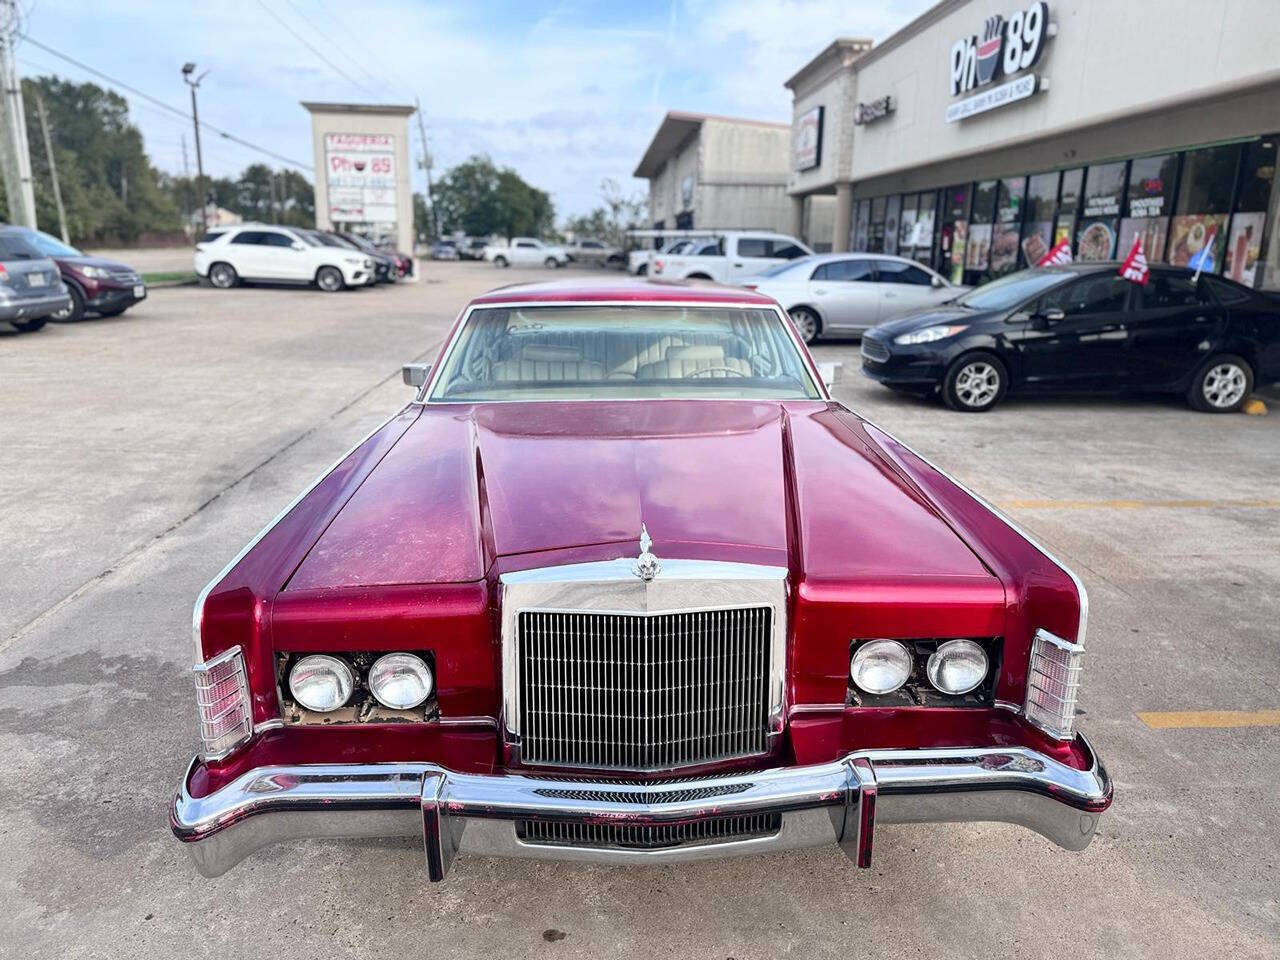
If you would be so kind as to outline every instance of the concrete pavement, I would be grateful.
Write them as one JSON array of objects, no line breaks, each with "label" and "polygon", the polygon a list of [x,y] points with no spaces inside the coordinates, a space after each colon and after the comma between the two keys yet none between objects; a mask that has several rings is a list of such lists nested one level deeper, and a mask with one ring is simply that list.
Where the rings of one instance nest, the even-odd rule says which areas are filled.
[{"label": "concrete pavement", "polygon": [[397,375],[400,362],[431,353],[466,296],[522,275],[469,263],[428,265],[423,284],[334,295],[292,290],[162,289],[125,316],[1,338],[0,533],[6,576],[0,579],[0,832],[0,957],[294,956],[819,957],[909,956],[1126,957],[1274,956],[1280,937],[1280,806],[1274,777],[1280,726],[1151,729],[1138,712],[1277,708],[1275,624],[1280,618],[1280,418],[1196,415],[1176,400],[1014,400],[988,416],[968,416],[890,394],[860,377],[855,344],[819,345],[819,358],[846,361],[839,397],[1008,509],[1081,574],[1092,597],[1082,721],[1117,779],[1118,800],[1095,843],[1081,855],[1061,852],[1036,836],[1002,825],[881,828],[871,871],[857,871],[835,850],[635,870],[461,857],[445,885],[426,884],[419,847],[410,842],[307,843],[264,851],[217,881],[199,879],[168,832],[164,808],[196,741],[190,670],[190,604],[207,579],[316,474],[410,396]]}]

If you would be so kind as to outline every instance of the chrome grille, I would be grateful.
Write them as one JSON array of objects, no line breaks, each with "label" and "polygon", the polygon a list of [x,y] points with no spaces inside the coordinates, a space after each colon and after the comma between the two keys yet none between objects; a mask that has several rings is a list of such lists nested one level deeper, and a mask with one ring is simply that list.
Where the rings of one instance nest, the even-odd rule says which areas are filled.
[{"label": "chrome grille", "polygon": [[889,351],[883,343],[865,336],[861,339],[860,352],[863,357],[874,362],[883,362],[888,360],[890,355]]},{"label": "chrome grille", "polygon": [[533,821],[516,821],[517,836],[525,842],[555,845],[597,848],[657,848],[729,841],[776,835],[781,827],[781,815],[775,813],[712,818],[679,824],[647,826],[624,826]]},{"label": "chrome grille", "polygon": [[519,705],[522,759],[527,763],[632,770],[666,769],[763,753],[767,742],[772,609],[766,606],[650,615],[576,612],[523,611],[518,620]]}]

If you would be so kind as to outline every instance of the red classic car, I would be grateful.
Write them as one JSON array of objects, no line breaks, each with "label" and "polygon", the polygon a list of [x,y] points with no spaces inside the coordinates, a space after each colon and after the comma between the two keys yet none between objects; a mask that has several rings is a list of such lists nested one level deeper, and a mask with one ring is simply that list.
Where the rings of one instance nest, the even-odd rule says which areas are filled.
[{"label": "red classic car", "polygon": [[640,863],[678,861],[835,843],[867,867],[877,822],[1004,821],[1027,826],[1068,850],[1088,845],[1113,788],[1094,750],[1074,727],[1088,602],[1081,582],[1026,534],[910,448],[830,398],[823,378],[775,301],[745,289],[636,281],[509,286],[477,298],[462,312],[433,369],[405,367],[418,395],[316,481],[210,583],[194,606],[196,696],[203,744],[174,797],[170,825],[204,875],[218,875],[266,844],[305,837],[420,837],[430,879],[443,879],[457,853]]}]

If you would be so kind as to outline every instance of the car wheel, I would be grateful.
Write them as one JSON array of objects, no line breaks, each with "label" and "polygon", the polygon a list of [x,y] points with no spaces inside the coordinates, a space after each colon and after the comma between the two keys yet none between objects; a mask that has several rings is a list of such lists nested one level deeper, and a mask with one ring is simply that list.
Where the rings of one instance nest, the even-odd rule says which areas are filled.
[{"label": "car wheel", "polygon": [[944,379],[942,393],[944,401],[951,409],[966,412],[986,412],[1002,400],[1008,388],[1008,372],[1004,364],[991,353],[976,353],[963,356],[953,363]]},{"label": "car wheel", "polygon": [[561,266],[560,262],[554,257],[547,257],[543,264],[548,268],[555,269]]},{"label": "car wheel", "polygon": [[643,264],[638,267],[636,275],[639,277],[643,277],[647,276],[648,272],[648,264]]},{"label": "car wheel", "polygon": [[1219,354],[1206,361],[1197,371],[1188,390],[1188,402],[1196,410],[1213,413],[1226,413],[1238,411],[1251,393],[1255,377],[1249,363],[1237,355]]},{"label": "car wheel", "polygon": [[495,267],[502,268],[509,266],[508,260],[504,257],[500,256],[496,256],[493,260]]},{"label": "car wheel", "polygon": [[10,322],[19,332],[33,332],[40,329],[46,325],[48,317],[41,317],[24,320],[11,320]]},{"label": "car wheel", "polygon": [[792,321],[805,344],[812,344],[818,337],[821,330],[821,323],[817,314],[809,308],[803,307],[796,307],[788,311]]},{"label": "car wheel", "polygon": [[209,281],[212,286],[219,289],[229,289],[239,284],[239,278],[237,272],[230,264],[220,262],[211,265],[208,274]]},{"label": "car wheel", "polygon": [[84,297],[78,287],[68,282],[67,289],[71,302],[67,307],[53,314],[50,318],[57,322],[76,322],[83,319],[85,312],[85,306]]},{"label": "car wheel", "polygon": [[316,275],[316,283],[320,290],[331,293],[343,290],[345,286],[345,281],[341,272],[338,268],[330,266],[320,267]]},{"label": "car wheel", "polygon": [[119,307],[108,310],[104,310],[98,311],[99,315],[104,318],[109,318],[118,316],[122,314],[126,311],[127,307]]}]

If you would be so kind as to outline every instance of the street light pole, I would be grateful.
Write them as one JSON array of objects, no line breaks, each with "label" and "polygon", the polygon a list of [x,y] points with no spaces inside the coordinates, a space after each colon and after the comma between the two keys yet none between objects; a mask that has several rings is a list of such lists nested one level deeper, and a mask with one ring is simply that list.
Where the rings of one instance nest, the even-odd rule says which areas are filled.
[{"label": "street light pole", "polygon": [[200,205],[202,221],[202,233],[208,230],[208,221],[207,198],[204,192],[204,178],[197,101],[197,90],[202,79],[210,72],[206,71],[193,79],[192,76],[196,68],[194,63],[186,62],[182,69],[183,79],[190,87],[197,167],[197,198]]}]

